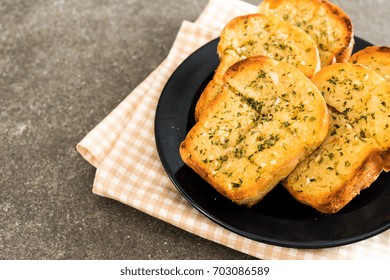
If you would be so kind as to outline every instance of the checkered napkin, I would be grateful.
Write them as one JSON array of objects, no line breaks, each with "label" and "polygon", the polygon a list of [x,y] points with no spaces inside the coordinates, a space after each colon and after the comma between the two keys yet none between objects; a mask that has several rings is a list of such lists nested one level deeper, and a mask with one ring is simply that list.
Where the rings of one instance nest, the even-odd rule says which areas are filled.
[{"label": "checkered napkin", "polygon": [[156,149],[154,131],[154,122],[156,106],[164,86],[170,76],[180,63],[199,47],[219,36],[221,30],[228,21],[237,16],[256,12],[256,6],[236,0],[210,0],[198,19],[193,23],[184,21],[181,26],[176,39],[166,59],[137,87],[100,123],[77,145],[78,152],[91,164],[97,168],[93,189],[95,194],[114,199],[192,233],[261,259],[341,259],[390,258],[390,230],[369,239],[349,245],[327,249],[296,249],[280,247],[257,242],[238,235],[216,224],[192,207],[175,188],[166,174],[161,163]]}]

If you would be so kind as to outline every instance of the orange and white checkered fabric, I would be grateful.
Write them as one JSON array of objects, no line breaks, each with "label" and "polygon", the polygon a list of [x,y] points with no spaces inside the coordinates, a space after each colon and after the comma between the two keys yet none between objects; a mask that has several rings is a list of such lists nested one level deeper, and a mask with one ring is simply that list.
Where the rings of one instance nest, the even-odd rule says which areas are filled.
[{"label": "orange and white checkered fabric", "polygon": [[161,93],[165,84],[172,73],[192,52],[212,39],[218,37],[223,27],[228,21],[236,16],[256,12],[256,7],[247,3],[236,0],[210,0],[208,4],[197,20],[193,23],[186,21],[182,23],[176,39],[166,59],[137,87],[101,122],[77,145],[77,150],[88,162],[97,168],[93,189],[95,194],[114,199],[192,233],[250,255],[263,259],[371,259],[390,258],[390,230],[369,239],[349,245],[327,249],[296,249],[280,247],[257,242],[238,235],[216,224],[192,207],[175,188],[164,171],[156,149],[154,133],[154,120],[156,107]]}]

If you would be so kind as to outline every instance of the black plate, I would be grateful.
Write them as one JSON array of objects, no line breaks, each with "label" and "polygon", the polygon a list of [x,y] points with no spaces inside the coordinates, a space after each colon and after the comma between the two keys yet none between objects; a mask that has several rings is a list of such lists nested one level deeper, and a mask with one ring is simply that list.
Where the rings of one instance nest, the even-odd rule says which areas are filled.
[{"label": "black plate", "polygon": [[[218,38],[205,45],[195,52],[179,66],[168,81],[161,95],[156,112],[155,127],[155,134],[157,147],[161,161],[167,173],[174,184],[184,197],[197,209],[212,220],[224,227],[236,233],[256,241],[282,246],[300,248],[322,248],[343,245],[365,239],[384,231],[390,228],[390,175],[383,172],[372,186],[364,191],[337,214],[329,215],[321,214],[312,208],[296,202],[281,185],[276,186],[263,200],[250,209],[234,204],[222,196],[182,162],[179,152],[179,146],[194,123],[194,107],[204,87],[211,78],[218,63],[217,50]],[[372,44],[356,37],[354,52]]]}]

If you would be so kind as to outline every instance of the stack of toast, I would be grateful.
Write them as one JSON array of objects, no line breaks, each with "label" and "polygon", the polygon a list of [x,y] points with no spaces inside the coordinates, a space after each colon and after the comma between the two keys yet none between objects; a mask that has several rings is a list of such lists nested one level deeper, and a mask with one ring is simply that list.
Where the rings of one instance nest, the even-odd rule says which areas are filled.
[{"label": "stack of toast", "polygon": [[195,114],[196,123],[180,146],[182,160],[219,192],[237,204],[251,206],[257,203],[280,182],[296,200],[327,214],[338,212],[363,189],[369,187],[382,171],[390,171],[390,59],[389,47],[370,47],[351,56],[354,43],[352,23],[347,14],[334,4],[324,0],[264,0],[259,6],[258,13],[238,17],[229,22],[222,31],[217,51],[220,59],[220,64],[196,105]]}]

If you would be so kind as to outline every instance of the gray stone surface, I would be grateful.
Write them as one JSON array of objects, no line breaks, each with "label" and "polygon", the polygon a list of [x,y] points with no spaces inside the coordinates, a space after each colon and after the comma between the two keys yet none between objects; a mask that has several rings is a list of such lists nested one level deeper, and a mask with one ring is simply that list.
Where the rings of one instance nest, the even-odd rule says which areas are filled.
[{"label": "gray stone surface", "polygon": [[[0,0],[0,248],[0,259],[249,259],[249,256],[195,236],[120,203],[93,195],[91,191],[95,169],[80,157],[75,149],[76,143],[125,98],[166,56],[182,21],[195,19],[206,4],[207,0],[185,0],[181,1],[149,0],[145,1],[129,0],[84,0],[39,0],[35,1],[19,0]],[[355,34],[376,44],[389,45],[389,23],[390,1],[384,0],[366,1],[344,1],[335,1],[350,14],[355,26]],[[249,1],[256,4],[260,1]]]}]

